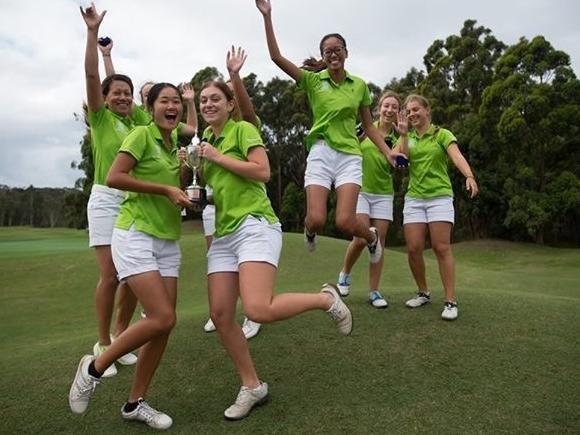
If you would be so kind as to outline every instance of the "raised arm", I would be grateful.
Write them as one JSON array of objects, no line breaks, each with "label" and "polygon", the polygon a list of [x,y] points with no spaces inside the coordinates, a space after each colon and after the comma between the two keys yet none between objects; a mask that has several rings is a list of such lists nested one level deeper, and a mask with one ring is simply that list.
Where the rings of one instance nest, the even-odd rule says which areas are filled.
[{"label": "raised arm", "polygon": [[465,184],[467,191],[470,192],[470,197],[473,198],[478,194],[479,190],[478,186],[472,171],[469,164],[459,149],[458,145],[454,142],[449,145],[447,149],[447,153],[454,164],[466,179]]},{"label": "raised arm", "polygon": [[259,127],[259,121],[254,109],[252,102],[239,73],[247,57],[244,50],[239,46],[236,51],[233,45],[227,53],[226,63],[235,98],[239,107],[241,115],[243,120],[251,123],[257,127]]},{"label": "raised arm", "polygon": [[258,10],[262,13],[264,21],[267,43],[270,56],[276,65],[282,69],[282,70],[296,81],[300,79],[302,73],[300,68],[292,62],[281,55],[276,39],[271,18],[271,5],[270,0],[255,0]]},{"label": "raised arm", "polygon": [[[98,47],[101,53],[103,59],[103,63],[105,68],[106,76],[108,77],[115,74],[115,70],[112,59],[112,54],[111,56],[113,45],[113,40],[109,38],[98,38]],[[109,41],[106,45],[102,45],[101,42],[102,39]]]},{"label": "raised arm", "polygon": [[366,135],[377,147],[389,162],[391,165],[395,166],[395,160],[397,153],[395,153],[389,149],[384,140],[383,136],[379,130],[373,125],[371,112],[368,106],[360,106],[359,113],[364,131]]},{"label": "raised arm", "polygon": [[98,51],[97,47],[98,41],[98,33],[100,25],[107,11],[104,11],[99,15],[93,2],[90,7],[84,10],[81,6],[80,10],[87,27],[87,38],[85,56],[85,75],[86,81],[87,103],[88,107],[91,112],[97,112],[104,104],[101,88],[101,84],[98,67]]},{"label": "raised arm", "polygon": [[396,144],[393,148],[393,151],[403,153],[408,159],[409,154],[408,143],[408,120],[406,114],[401,110],[397,115],[397,124],[396,129],[399,134],[399,138]]},{"label": "raised arm", "polygon": [[182,85],[182,96],[185,103],[186,109],[186,123],[181,130],[181,133],[183,136],[192,137],[197,133],[198,124],[197,119],[197,113],[195,105],[195,93],[193,88],[190,83],[184,82]]}]

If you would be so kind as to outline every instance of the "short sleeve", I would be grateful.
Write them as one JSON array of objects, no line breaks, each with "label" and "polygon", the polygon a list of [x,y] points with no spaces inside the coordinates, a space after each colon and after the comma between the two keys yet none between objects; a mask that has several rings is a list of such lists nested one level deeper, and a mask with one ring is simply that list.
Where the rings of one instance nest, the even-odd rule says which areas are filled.
[{"label": "short sleeve", "polygon": [[367,107],[371,105],[372,104],[372,100],[370,95],[370,91],[367,85],[363,83],[364,85],[364,91],[360,106],[365,106]]},{"label": "short sleeve", "polygon": [[87,119],[90,127],[94,128],[99,126],[103,123],[105,118],[107,114],[107,109],[104,104],[97,112],[92,112],[91,110],[87,108]]},{"label": "short sleeve", "polygon": [[300,70],[301,74],[298,80],[297,81],[297,87],[302,90],[307,91],[313,87],[314,80],[316,79],[317,75],[316,73],[302,69]]},{"label": "short sleeve", "polygon": [[130,132],[128,136],[124,140],[120,148],[119,147],[119,152],[125,152],[133,156],[137,161],[141,160],[145,152],[147,145],[147,126],[138,126]]},{"label": "short sleeve", "polygon": [[237,123],[238,133],[238,145],[242,155],[247,158],[250,149],[254,147],[259,146],[263,147],[263,141],[257,128],[253,124],[246,122],[242,121]]},{"label": "short sleeve", "polygon": [[456,138],[452,132],[446,129],[440,129],[438,133],[437,142],[444,147],[446,151],[449,146],[449,145],[453,143],[457,143],[457,139]]}]

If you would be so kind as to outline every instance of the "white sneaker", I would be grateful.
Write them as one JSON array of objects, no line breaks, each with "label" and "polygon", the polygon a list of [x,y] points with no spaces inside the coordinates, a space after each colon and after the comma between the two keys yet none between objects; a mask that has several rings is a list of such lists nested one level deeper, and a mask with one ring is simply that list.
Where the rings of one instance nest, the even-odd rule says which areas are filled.
[{"label": "white sneaker", "polygon": [[245,418],[251,411],[255,407],[264,404],[268,399],[268,387],[267,383],[261,382],[259,386],[253,389],[243,386],[241,388],[236,399],[235,403],[224,411],[224,417],[228,420],[239,420]]},{"label": "white sneaker", "polygon": [[130,412],[125,412],[124,405],[121,410],[123,419],[132,420],[145,422],[149,426],[156,429],[167,429],[172,426],[173,421],[171,417],[164,413],[156,410],[146,403],[141,397],[138,401],[138,405],[136,409]]},{"label": "white sneaker", "polygon": [[451,321],[457,319],[458,315],[458,310],[457,303],[448,301],[446,302],[445,302],[443,311],[441,317],[445,320],[449,320]]},{"label": "white sneaker", "polygon": [[427,293],[419,291],[413,298],[406,301],[406,306],[410,308],[415,308],[419,307],[428,303],[430,303],[431,299],[430,298],[430,293]]},{"label": "white sneaker", "polygon": [[248,340],[254,337],[259,333],[262,324],[252,321],[246,317],[245,316],[244,321],[242,326],[242,330],[247,340]]},{"label": "white sneaker", "polygon": [[315,251],[317,243],[316,233],[310,233],[305,227],[304,234],[304,239],[305,245],[308,251],[311,252]]},{"label": "white sneaker", "polygon": [[216,328],[211,318],[209,318],[203,328],[206,333],[212,332],[216,331]]},{"label": "white sneaker", "polygon": [[[123,365],[127,366],[136,364],[138,357],[134,354],[130,352],[126,354],[117,359],[117,363],[118,362],[122,365]],[[112,343],[115,339],[112,335],[110,337]]]},{"label": "white sneaker", "polygon": [[[102,375],[102,377],[107,378],[115,376],[117,373],[117,369],[114,363],[107,367],[107,368]],[[93,347],[93,354],[95,357],[100,355],[104,353],[106,350],[108,346],[104,345],[101,345],[98,341]]]},{"label": "white sneaker", "polygon": [[69,393],[69,405],[73,413],[81,414],[85,412],[88,406],[89,401],[99,381],[100,380],[88,374],[88,368],[90,364],[95,358],[93,355],[86,355],[81,358],[72,384]]},{"label": "white sneaker", "polygon": [[340,334],[345,335],[351,335],[353,325],[352,318],[352,314],[350,310],[342,300],[339,295],[338,290],[334,285],[327,283],[323,285],[321,292],[330,294],[334,299],[332,306],[326,311],[337,324]]},{"label": "white sneaker", "polygon": [[147,318],[146,312],[143,310],[142,309],[140,315],[143,319]]},{"label": "white sneaker", "polygon": [[386,308],[388,307],[388,303],[384,297],[383,299],[383,297],[379,291],[373,291],[369,293],[369,302],[373,307],[381,309]]},{"label": "white sneaker", "polygon": [[339,274],[338,282],[337,283],[337,287],[340,295],[344,297],[348,296],[350,291],[351,281],[351,275],[345,273],[341,271]]},{"label": "white sneaker", "polygon": [[381,246],[378,230],[374,227],[369,227],[370,231],[374,233],[375,237],[374,241],[367,245],[368,249],[370,262],[374,264],[379,262],[382,256],[382,244]]}]

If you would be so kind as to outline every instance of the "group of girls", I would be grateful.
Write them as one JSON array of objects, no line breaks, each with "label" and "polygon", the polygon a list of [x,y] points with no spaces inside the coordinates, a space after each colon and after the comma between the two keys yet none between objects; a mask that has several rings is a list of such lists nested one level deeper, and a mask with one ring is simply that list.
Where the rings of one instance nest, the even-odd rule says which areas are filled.
[{"label": "group of girls", "polygon": [[[113,294],[118,281],[127,286],[143,307],[147,315],[120,331],[113,341],[100,337],[105,348],[97,354],[82,356],[68,396],[72,412],[84,413],[100,379],[114,362],[140,348],[132,387],[120,413],[124,419],[141,421],[156,429],[168,429],[173,423],[169,415],[150,406],[144,399],[175,322],[175,305],[180,262],[180,209],[192,205],[181,187],[191,174],[178,149],[177,137],[183,110],[183,98],[178,88],[166,82],[152,85],[145,101],[150,122],[138,126],[133,119],[132,84],[125,76],[111,75],[100,84],[97,51],[98,30],[106,12],[99,14],[94,5],[81,11],[88,30],[85,63],[88,108],[95,162],[95,192],[110,192],[115,195],[115,206],[100,211],[114,221],[107,239],[93,244],[108,253],[108,271],[114,274],[108,291]],[[373,213],[374,197],[393,193],[363,182],[363,169],[369,165],[355,132],[357,118],[361,119],[367,147],[371,145],[383,172],[388,172],[386,162],[394,167],[397,156],[407,155],[411,162],[411,182],[405,209],[405,230],[409,243],[409,259],[420,292],[409,304],[416,307],[429,300],[422,262],[422,238],[429,225],[433,246],[437,254],[449,304],[453,304],[453,260],[449,246],[453,215],[451,190],[445,168],[448,155],[467,178],[467,185],[473,195],[478,192],[476,182],[451,133],[430,124],[428,103],[419,96],[409,97],[404,105],[409,117],[399,114],[400,102],[393,93],[381,98],[381,119],[373,125],[368,88],[363,80],[346,72],[344,66],[348,53],[345,39],[336,33],[325,36],[320,43],[321,60],[310,59],[300,68],[281,55],[275,38],[269,0],[255,0],[264,20],[268,47],[272,60],[307,92],[315,120],[306,141],[309,151],[305,179],[307,209],[304,240],[311,251],[316,245],[316,235],[326,220],[326,201],[333,184],[337,193],[336,224],[345,234],[353,236],[358,254],[366,244],[372,265],[381,262],[384,237],[393,215]],[[233,49],[227,54],[230,85],[220,80],[205,82],[200,91],[199,111],[207,125],[199,149],[203,160],[201,174],[211,188],[215,214],[215,227],[207,254],[208,291],[210,318],[239,375],[241,385],[234,403],[223,412],[226,419],[239,420],[268,399],[268,385],[257,374],[242,327],[235,321],[237,301],[241,299],[246,316],[254,322],[268,323],[286,319],[313,309],[327,312],[343,336],[352,332],[352,316],[334,284],[324,284],[319,292],[273,294],[282,241],[281,226],[266,194],[265,184],[271,175],[268,159],[258,128],[259,122],[238,74],[246,55]],[[112,119],[102,130],[109,140],[97,140],[96,119]],[[392,137],[395,131],[398,137],[392,150],[385,144],[385,137]],[[351,261],[343,269],[343,285],[347,280]],[[362,183],[367,209],[360,205],[365,199],[358,194]],[[407,118],[412,128],[407,133]]]}]

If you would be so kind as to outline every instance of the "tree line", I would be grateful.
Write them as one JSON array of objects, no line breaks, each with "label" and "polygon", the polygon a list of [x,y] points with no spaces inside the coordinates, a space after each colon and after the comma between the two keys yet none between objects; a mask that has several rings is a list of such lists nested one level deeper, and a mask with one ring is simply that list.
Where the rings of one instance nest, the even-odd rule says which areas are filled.
[{"label": "tree line", "polygon": [[[458,138],[459,145],[475,172],[481,191],[476,200],[469,200],[464,190],[464,180],[457,171],[449,169],[455,193],[456,224],[454,230],[455,240],[489,237],[543,243],[580,245],[580,84],[571,67],[569,54],[555,49],[542,35],[529,40],[524,37],[510,47],[496,38],[490,29],[478,25],[475,20],[467,20],[458,34],[433,42],[423,58],[424,71],[412,67],[402,78],[393,78],[382,87],[372,83],[367,84],[376,100],[384,89],[391,89],[404,96],[414,92],[425,96],[431,101],[433,122],[451,130]],[[304,92],[298,90],[294,82],[276,77],[265,83],[252,73],[244,81],[263,126],[262,133],[269,154],[272,176],[267,186],[269,195],[286,231],[301,231],[305,210],[303,183],[306,156],[304,138],[311,124],[311,115]],[[66,225],[80,227],[86,225],[85,208],[92,183],[93,167],[89,136],[87,131],[81,142],[82,161],[72,164],[86,173],[76,184],[77,191],[66,192],[64,205],[54,204],[71,217]],[[402,205],[408,179],[406,172],[397,170],[394,175],[395,191],[395,222],[389,232],[390,244],[403,243],[401,224]],[[194,74],[190,82],[198,91],[204,81],[223,76],[215,67],[205,67]],[[338,236],[334,226],[334,198],[331,194],[326,234]],[[201,117],[198,125],[205,126]]]}]

